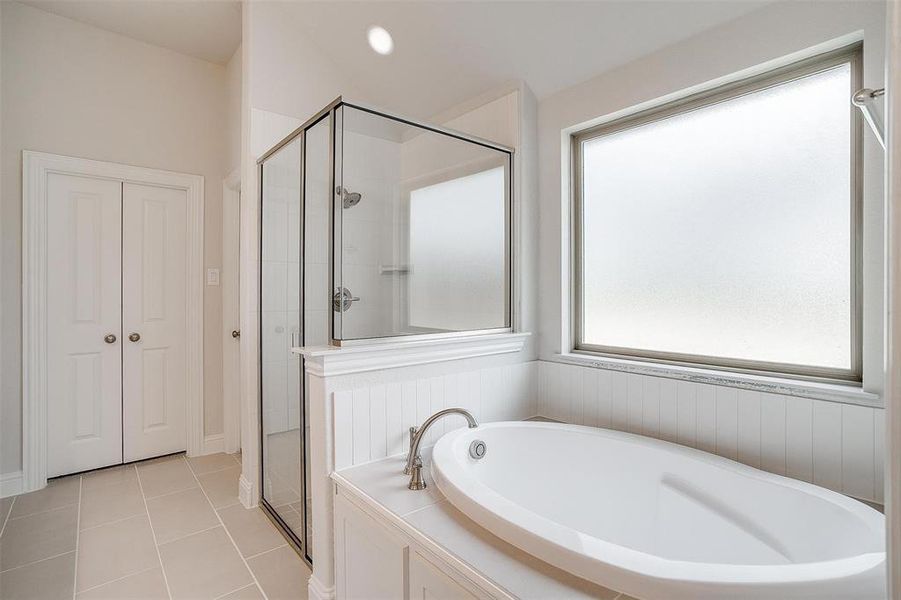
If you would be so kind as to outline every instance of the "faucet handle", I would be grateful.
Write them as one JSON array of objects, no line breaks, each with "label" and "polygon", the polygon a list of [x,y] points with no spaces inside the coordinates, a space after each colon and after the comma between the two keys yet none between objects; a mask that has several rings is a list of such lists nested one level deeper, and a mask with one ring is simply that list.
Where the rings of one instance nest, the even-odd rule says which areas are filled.
[{"label": "faucet handle", "polygon": [[[410,426],[409,429],[409,449],[407,457],[405,462],[409,463],[409,456],[412,451],[416,435],[419,429],[417,426]],[[403,473],[405,475],[411,475],[411,469],[405,466]]]}]

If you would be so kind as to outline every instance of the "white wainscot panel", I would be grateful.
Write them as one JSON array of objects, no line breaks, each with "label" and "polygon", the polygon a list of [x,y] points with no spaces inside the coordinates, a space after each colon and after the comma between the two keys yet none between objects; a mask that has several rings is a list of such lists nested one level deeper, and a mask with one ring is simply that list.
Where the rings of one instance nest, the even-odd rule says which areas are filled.
[{"label": "white wainscot panel", "polygon": [[[538,415],[538,361],[530,362],[400,381],[382,382],[333,393],[335,449],[335,469],[339,470],[405,452],[409,443],[409,427],[419,425],[432,414],[445,408],[458,407],[466,409],[480,422],[526,419]],[[430,445],[446,432],[466,425],[466,420],[458,416],[450,416],[435,423],[423,443]]]},{"label": "white wainscot panel", "polygon": [[537,412],[539,416],[582,425],[606,427],[656,437],[724,456],[772,472],[810,482],[871,502],[883,503],[884,414],[883,409],[698,383],[543,361],[538,361]]}]

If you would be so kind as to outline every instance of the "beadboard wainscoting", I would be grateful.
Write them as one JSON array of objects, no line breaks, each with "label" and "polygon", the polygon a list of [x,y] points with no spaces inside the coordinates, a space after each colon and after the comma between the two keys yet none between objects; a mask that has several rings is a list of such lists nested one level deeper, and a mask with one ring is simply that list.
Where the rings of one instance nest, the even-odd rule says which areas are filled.
[{"label": "beadboard wainscoting", "polygon": [[[461,407],[471,412],[479,422],[526,419],[538,413],[538,361],[527,362],[408,380],[384,382],[334,392],[334,421],[335,471],[405,452],[409,443],[409,427],[421,425],[431,414],[448,407]],[[432,445],[444,432],[466,425],[462,417],[453,415],[434,423],[425,439],[425,445]]]},{"label": "beadboard wainscoting", "polygon": [[870,502],[883,503],[884,416],[882,409],[746,390],[545,361],[539,361],[539,415],[564,422],[622,430],[675,442],[727,457],[761,469],[809,482]]}]

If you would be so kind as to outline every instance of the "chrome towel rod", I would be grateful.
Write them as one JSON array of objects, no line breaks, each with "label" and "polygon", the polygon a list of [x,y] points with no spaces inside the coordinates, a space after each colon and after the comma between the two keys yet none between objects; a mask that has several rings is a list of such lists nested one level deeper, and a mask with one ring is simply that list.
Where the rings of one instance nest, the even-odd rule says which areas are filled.
[{"label": "chrome towel rod", "polygon": [[865,119],[873,131],[884,150],[885,148],[884,125],[880,116],[873,109],[870,103],[876,98],[884,96],[885,92],[885,88],[876,89],[876,90],[865,88],[858,91],[853,95],[851,100],[853,105],[859,107]]}]

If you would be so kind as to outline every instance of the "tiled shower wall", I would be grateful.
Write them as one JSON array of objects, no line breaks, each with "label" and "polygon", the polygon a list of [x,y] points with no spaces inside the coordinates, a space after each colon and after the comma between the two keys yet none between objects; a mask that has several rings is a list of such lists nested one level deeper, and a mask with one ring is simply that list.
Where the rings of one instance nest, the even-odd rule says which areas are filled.
[{"label": "tiled shower wall", "polygon": [[[433,413],[448,407],[461,407],[469,410],[479,422],[524,419],[535,415],[538,403],[538,362],[529,362],[413,379],[389,381],[334,392],[335,470],[406,452],[409,442],[408,427],[420,424]],[[466,425],[461,417],[452,416],[438,421],[431,428],[424,443],[431,446],[445,431]]]},{"label": "tiled shower wall", "polygon": [[884,414],[880,409],[611,371],[594,368],[541,361],[539,365],[539,391],[538,414],[560,421],[627,431],[675,442],[727,457],[771,472],[810,482],[865,500],[883,503]]}]

